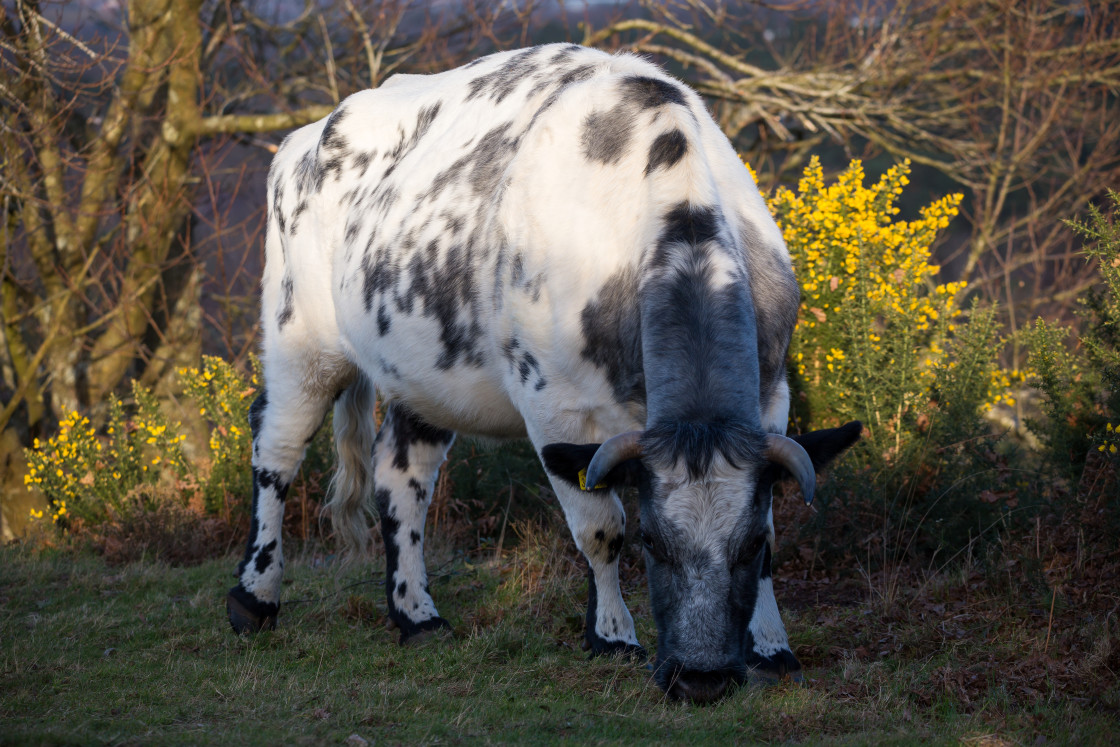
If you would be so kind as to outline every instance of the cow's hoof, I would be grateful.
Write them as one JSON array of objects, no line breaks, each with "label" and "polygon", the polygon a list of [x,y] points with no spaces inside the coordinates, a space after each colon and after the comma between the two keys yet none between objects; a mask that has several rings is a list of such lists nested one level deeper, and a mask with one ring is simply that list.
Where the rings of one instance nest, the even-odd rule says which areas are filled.
[{"label": "cow's hoof", "polygon": [[227,593],[227,612],[229,621],[234,632],[238,634],[250,634],[275,629],[277,620],[279,604],[261,602],[239,584]]},{"label": "cow's hoof", "polygon": [[592,641],[585,640],[583,648],[590,651],[589,659],[603,656],[629,659],[640,663],[647,660],[647,651],[640,645],[622,641],[610,641],[596,637]]},{"label": "cow's hoof", "polygon": [[748,672],[748,680],[751,684],[767,686],[785,683],[804,684],[804,679],[800,664],[791,652],[781,651],[771,657],[763,658],[751,666]]},{"label": "cow's hoof", "polygon": [[451,625],[441,617],[437,616],[419,623],[408,621],[403,624],[397,622],[398,627],[400,627],[401,633],[399,642],[401,646],[414,646],[422,644],[430,640],[443,640],[451,637],[452,631]]}]

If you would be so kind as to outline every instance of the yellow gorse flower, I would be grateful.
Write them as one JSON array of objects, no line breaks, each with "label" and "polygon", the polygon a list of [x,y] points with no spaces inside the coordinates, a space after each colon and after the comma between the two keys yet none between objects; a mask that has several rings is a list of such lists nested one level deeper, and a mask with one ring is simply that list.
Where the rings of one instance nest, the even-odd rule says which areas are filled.
[{"label": "yellow gorse flower", "polygon": [[[786,242],[801,289],[801,304],[790,352],[793,372],[804,381],[804,391],[818,400],[808,405],[819,420],[857,417],[884,422],[929,399],[937,367],[943,364],[954,320],[962,313],[958,303],[965,283],[935,283],[940,268],[931,260],[933,243],[958,212],[962,195],[950,194],[922,207],[914,220],[900,220],[898,200],[909,180],[909,160],[891,167],[877,180],[868,185],[862,163],[855,159],[834,181],[826,182],[820,161],[814,157],[805,169],[795,191],[779,187],[768,202]],[[892,404],[884,417],[885,404],[877,400],[889,378],[893,389],[908,392],[901,403]]]},{"label": "yellow gorse flower", "polygon": [[[77,412],[69,412],[60,420],[58,432],[44,442],[37,438],[26,452],[28,471],[24,479],[25,485],[46,497],[52,522],[58,524],[72,517],[93,520],[103,517],[109,508],[118,506],[131,489],[142,482],[154,483],[168,470],[180,475],[187,471],[187,462],[180,446],[186,438],[179,423],[168,422],[153,395],[134,382],[133,394],[136,404],[134,414],[130,420],[123,403],[111,397],[108,422],[100,434],[87,417]],[[43,512],[32,511],[32,519],[44,518]],[[154,463],[162,466],[157,470],[148,470]]]}]

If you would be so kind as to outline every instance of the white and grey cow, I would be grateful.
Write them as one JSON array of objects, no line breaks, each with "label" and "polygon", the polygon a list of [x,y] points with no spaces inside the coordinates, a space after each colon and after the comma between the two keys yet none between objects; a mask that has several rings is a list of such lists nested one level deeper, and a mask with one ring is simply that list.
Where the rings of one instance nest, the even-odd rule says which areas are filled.
[{"label": "white and grey cow", "polygon": [[[229,620],[240,633],[274,626],[279,608],[283,566],[281,524],[285,494],[309,441],[332,404],[339,460],[330,508],[337,535],[355,548],[367,544],[366,505],[373,493],[385,546],[388,613],[404,642],[446,625],[428,591],[422,533],[437,471],[457,432],[499,438],[528,436],[542,458],[578,548],[590,564],[586,641],[594,653],[643,653],[617,579],[626,520],[617,489],[637,485],[652,607],[658,632],[655,677],[672,696],[707,702],[753,674],[794,676],[799,670],[776,605],[770,574],[773,528],[770,485],[789,471],[810,500],[815,470],[859,438],[860,424],[785,438],[789,398],[783,364],[800,299],[788,252],[756,186],[697,95],[646,60],[569,45],[546,45],[486,57],[441,75],[396,75],[379,88],[348,97],[328,118],[292,133],[274,158],[268,182],[268,221],[262,303],[264,388],[252,408],[253,524],[236,586],[228,595]],[[390,406],[376,435],[373,413],[375,387]]]}]

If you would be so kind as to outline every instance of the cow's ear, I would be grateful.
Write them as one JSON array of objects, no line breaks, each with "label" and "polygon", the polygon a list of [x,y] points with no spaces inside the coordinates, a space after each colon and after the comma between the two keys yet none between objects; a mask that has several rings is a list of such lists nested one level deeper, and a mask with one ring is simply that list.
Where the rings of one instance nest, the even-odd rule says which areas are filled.
[{"label": "cow's ear", "polygon": [[[581,445],[561,443],[553,443],[545,446],[541,451],[542,462],[550,475],[580,490],[586,490],[585,481],[586,471],[592,459],[599,449],[600,444],[587,444]],[[600,490],[638,485],[639,471],[643,468],[639,459],[629,459],[615,466],[595,489]]]},{"label": "cow's ear", "polygon": [[837,428],[823,429],[791,437],[805,449],[813,463],[814,469],[818,472],[845,450],[857,442],[861,436],[863,427],[859,421],[853,421]]}]

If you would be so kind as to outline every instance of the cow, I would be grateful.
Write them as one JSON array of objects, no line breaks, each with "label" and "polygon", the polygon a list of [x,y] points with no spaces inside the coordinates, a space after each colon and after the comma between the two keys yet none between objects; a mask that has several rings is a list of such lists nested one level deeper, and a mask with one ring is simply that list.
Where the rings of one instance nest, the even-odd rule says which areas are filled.
[{"label": "cow", "polygon": [[[263,388],[250,408],[253,484],[252,523],[237,583],[227,596],[228,618],[237,633],[272,628],[277,621],[283,570],[281,527],[285,495],[309,442],[331,406],[338,461],[328,508],[336,534],[346,547],[360,551],[368,546],[367,506],[372,493],[385,546],[387,615],[404,645],[448,627],[430,595],[423,555],[425,517],[439,468],[457,433],[501,439],[528,437],[539,454],[577,546],[589,564],[585,643],[593,654],[645,655],[620,589],[618,568],[627,523],[619,491],[636,485],[651,605],[658,634],[653,678],[670,697],[702,703],[716,700],[737,682],[799,675],[775,599],[770,571],[774,540],[771,485],[791,475],[811,502],[818,470],[860,437],[860,424],[785,437],[790,396],[783,366],[800,302],[786,246],[753,180],[695,92],[642,58],[562,44],[497,53],[437,75],[393,75],[382,86],[347,97],[326,119],[292,132],[275,155],[268,178],[266,254],[261,305]],[[375,391],[387,405],[380,429],[374,423]]]}]

